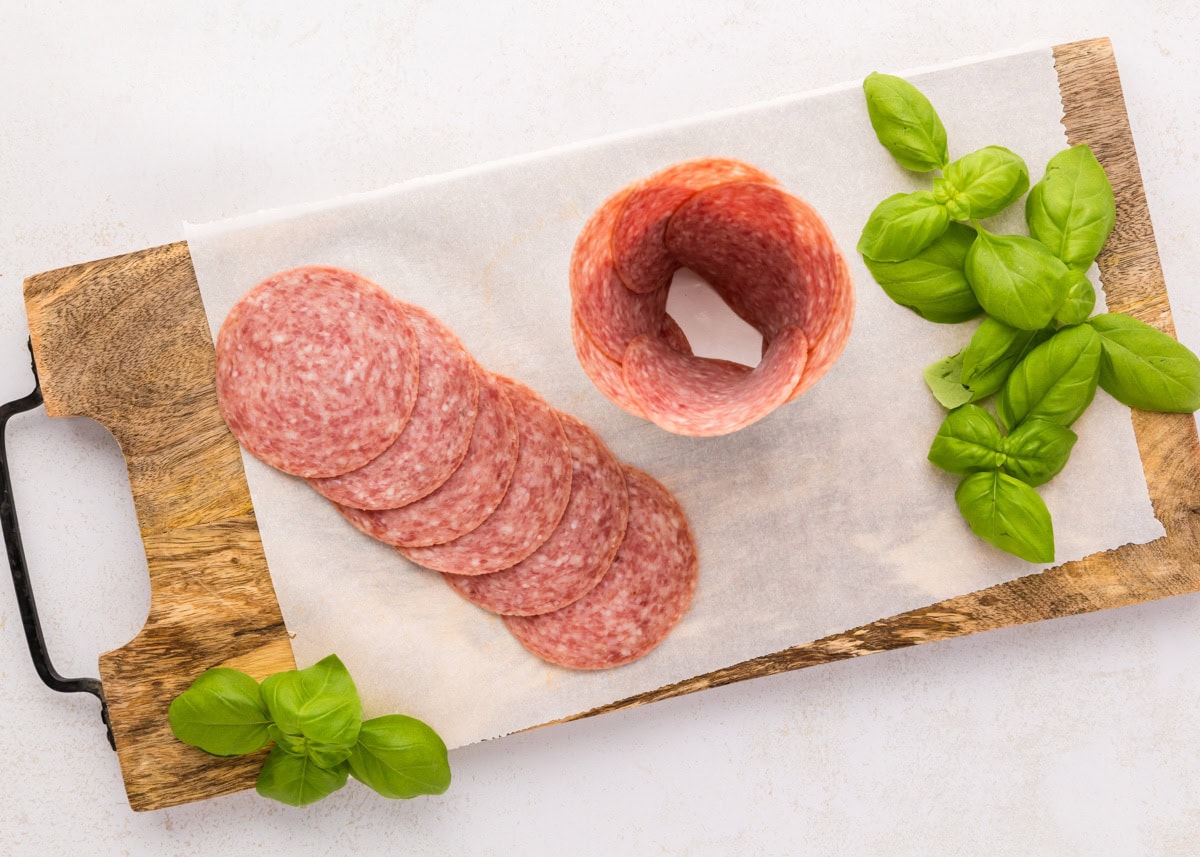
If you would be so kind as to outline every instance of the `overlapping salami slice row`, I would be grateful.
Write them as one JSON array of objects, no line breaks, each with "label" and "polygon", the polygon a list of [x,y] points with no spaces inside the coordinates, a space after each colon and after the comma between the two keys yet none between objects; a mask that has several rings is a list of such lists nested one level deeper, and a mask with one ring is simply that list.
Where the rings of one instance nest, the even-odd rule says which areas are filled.
[{"label": "overlapping salami slice row", "polygon": [[[726,159],[706,159],[674,165],[617,193],[602,205],[584,227],[575,245],[570,272],[573,336],[580,362],[605,395],[622,407],[675,433],[701,436],[723,434],[746,427],[811,387],[834,363],[846,344],[853,318],[854,299],[849,270],[827,227],[811,206],[784,191],[776,181],[750,165]],[[730,308],[764,336],[763,359],[756,369],[695,357],[681,358],[675,349],[661,347],[667,297],[673,272],[688,266],[707,281]]]},{"label": "overlapping salami slice row", "polygon": [[445,574],[446,581],[468,600],[492,612],[511,615],[533,615],[558,610],[585,595],[604,575],[611,564],[624,535],[629,509],[628,495],[622,468],[595,432],[576,419],[560,412],[559,416],[569,444],[572,462],[571,495],[565,512],[550,538],[530,556],[508,569],[487,574],[471,576]]},{"label": "overlapping salami slice row", "polygon": [[626,466],[625,471],[630,511],[624,538],[608,571],[587,594],[558,611],[531,616],[508,616],[503,620],[514,637],[531,652],[549,662],[575,669],[603,669],[623,665],[645,655],[663,640],[689,607],[697,584],[698,561],[695,543],[682,508],[666,488],[642,471]]},{"label": "overlapping salami slice row", "polygon": [[458,468],[467,452],[476,418],[479,387],[475,363],[453,332],[427,311],[405,303],[404,310],[415,332],[419,350],[419,381],[417,397],[410,418],[399,437],[388,449],[361,468],[339,476],[309,480],[309,484],[325,497],[340,505],[369,510],[394,509],[414,502],[438,489]]},{"label": "overlapping salami slice row", "polygon": [[477,368],[478,378],[478,405],[472,433],[465,457],[451,476],[431,494],[399,508],[371,511],[339,506],[339,511],[357,528],[376,539],[398,547],[421,547],[449,542],[467,534],[484,522],[497,508],[507,493],[518,460],[519,430],[513,407],[493,375]]},{"label": "overlapping salami slice row", "polygon": [[536,393],[513,379],[496,376],[496,380],[513,406],[520,439],[516,466],[505,496],[492,514],[471,532],[449,542],[422,547],[398,549],[410,560],[430,569],[462,575],[478,575],[509,568],[529,556],[550,538],[566,509],[571,493],[572,470],[570,449],[564,429],[555,411]]},{"label": "overlapping salami slice row", "polygon": [[310,478],[335,476],[360,468],[389,448],[404,430],[416,401],[419,381],[419,350],[416,335],[400,303],[377,285],[348,271],[311,265],[275,274],[254,287],[235,304],[219,330],[216,346],[216,390],[222,415],[235,437],[253,455],[283,472]]}]

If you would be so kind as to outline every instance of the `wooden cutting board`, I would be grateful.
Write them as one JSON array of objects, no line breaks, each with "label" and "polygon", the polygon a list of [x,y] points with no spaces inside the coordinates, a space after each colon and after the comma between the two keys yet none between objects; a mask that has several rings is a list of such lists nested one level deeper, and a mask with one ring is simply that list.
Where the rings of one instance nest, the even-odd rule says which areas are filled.
[{"label": "wooden cutting board", "polygon": [[[200,672],[218,665],[234,666],[259,677],[296,666],[258,534],[238,447],[219,415],[215,396],[213,347],[187,245],[179,243],[32,276],[24,285],[34,355],[49,416],[90,416],[111,430],[124,452],[151,578],[151,607],[146,626],[128,645],[100,656],[100,671],[130,805],[147,811],[252,787],[263,754],[231,760],[212,757],[173,740],[166,719],[167,706]],[[998,628],[1200,591],[1200,452],[1193,417],[1134,412],[1132,418],[1153,508],[1167,535],[1148,545],[1131,545],[719,670],[576,715],[584,717],[759,676]],[[1170,311],[1112,49],[1107,38],[1058,46],[1054,51],[1069,141],[1090,143],[1113,183],[1118,211],[1116,227],[1100,260],[1108,306],[1174,334]]]}]

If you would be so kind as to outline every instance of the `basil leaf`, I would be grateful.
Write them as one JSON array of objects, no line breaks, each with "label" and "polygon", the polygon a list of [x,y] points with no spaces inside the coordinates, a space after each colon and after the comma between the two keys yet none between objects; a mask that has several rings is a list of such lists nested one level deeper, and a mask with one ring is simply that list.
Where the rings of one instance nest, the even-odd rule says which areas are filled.
[{"label": "basil leaf", "polygon": [[1077,435],[1069,428],[1039,419],[1028,419],[1003,440],[1004,468],[1011,475],[1032,486],[1044,484],[1058,474],[1064,467],[1077,440]]},{"label": "basil leaf", "polygon": [[937,203],[930,191],[919,191],[908,194],[899,193],[888,197],[876,206],[864,227],[856,249],[867,259],[884,262],[898,262],[913,258],[947,230],[950,220],[946,209]]},{"label": "basil leaf", "polygon": [[982,310],[964,274],[965,257],[976,234],[972,228],[951,222],[946,232],[911,259],[897,262],[880,262],[864,257],[864,262],[876,281],[893,301],[912,310],[927,320],[940,323],[958,323],[978,315]]},{"label": "basil leaf", "polygon": [[995,546],[1030,562],[1046,563],[1054,561],[1054,544],[1052,523],[1049,512],[1041,498],[1033,488],[1012,476],[994,471],[977,473],[967,476],[956,490],[955,499],[960,511],[974,533]]},{"label": "basil leaf", "polygon": [[961,380],[963,360],[962,350],[956,354],[928,365],[923,372],[924,379],[934,398],[945,408],[953,409],[972,401],[972,391],[963,385]]},{"label": "basil leaf", "polygon": [[1087,324],[1062,329],[1048,340],[1035,348],[1014,368],[997,399],[997,411],[1004,426],[1012,431],[1027,418],[1035,418],[1070,426],[1086,409],[1094,397],[1100,370],[1101,343],[1099,335]]},{"label": "basil leaf", "polygon": [[352,679],[342,662],[333,654],[305,669],[280,672],[269,677],[262,682],[262,693],[268,709],[279,730],[292,736],[308,738],[318,743],[349,748],[355,744],[362,721],[361,703]]},{"label": "basil leaf", "polygon": [[880,142],[904,168],[921,172],[943,167],[948,161],[947,135],[944,126],[928,99],[911,84],[901,78],[873,72],[864,80],[863,85],[870,122]]},{"label": "basil leaf", "polygon": [[1071,270],[1066,299],[1055,315],[1055,320],[1065,325],[1079,324],[1087,320],[1095,307],[1096,297],[1095,290],[1085,274],[1079,271]]},{"label": "basil leaf", "polygon": [[1092,263],[1104,245],[1115,224],[1115,201],[1110,181],[1088,145],[1078,145],[1060,152],[1048,162],[1045,175],[1030,191],[1026,204],[1026,218],[1031,235],[1050,249],[1055,256],[1076,271],[1085,271]]},{"label": "basil leaf", "polygon": [[935,180],[935,199],[946,206],[951,217],[956,220],[983,219],[997,214],[1029,189],[1029,175],[1025,163],[1019,155],[1002,146],[988,146],[956,160],[945,167],[943,180]]},{"label": "basil leaf", "polygon": [[214,755],[235,756],[253,752],[265,746],[270,740],[268,729],[271,719],[263,700],[259,683],[246,674],[232,668],[213,668],[201,674],[188,689],[173,700],[168,711],[168,719],[173,733],[179,740]]},{"label": "basil leaf", "polygon": [[928,453],[928,461],[949,472],[963,474],[977,471],[994,470],[1004,463],[1003,443],[998,426],[990,413],[979,406],[968,404],[959,407],[949,413],[941,425]]},{"label": "basil leaf", "polygon": [[307,756],[290,754],[278,746],[271,750],[257,779],[256,789],[259,795],[296,807],[308,805],[342,788],[346,783],[349,771],[349,764],[345,761],[333,768],[322,768]]},{"label": "basil leaf", "polygon": [[1042,243],[1028,237],[1012,235],[995,235],[979,228],[977,237],[967,253],[965,273],[980,303],[989,314],[1010,326],[1026,330],[1035,330],[1046,326],[1064,301],[1068,288],[1068,270]]},{"label": "basil leaf", "polygon": [[1200,406],[1200,361],[1194,353],[1173,338],[1144,323],[1123,314],[1112,313],[1095,316],[1087,324],[1098,333],[1102,348],[1099,383],[1114,398],[1126,405],[1144,410],[1185,413],[1195,412]]},{"label": "basil leaf", "polygon": [[350,770],[354,777],[385,797],[403,800],[425,794],[441,794],[449,787],[451,778],[446,748],[438,734],[420,720],[401,715],[389,715],[365,721],[349,761]]},{"label": "basil leaf", "polygon": [[315,741],[302,735],[291,735],[272,725],[269,730],[271,737],[277,745],[290,754],[309,756],[319,767],[332,768],[349,758],[353,748],[337,744],[331,744]]},{"label": "basil leaf", "polygon": [[1015,365],[1031,350],[1053,334],[1054,330],[1050,327],[1032,331],[1020,330],[989,317],[980,324],[963,353],[962,383],[972,390],[974,400],[979,400],[999,390]]}]

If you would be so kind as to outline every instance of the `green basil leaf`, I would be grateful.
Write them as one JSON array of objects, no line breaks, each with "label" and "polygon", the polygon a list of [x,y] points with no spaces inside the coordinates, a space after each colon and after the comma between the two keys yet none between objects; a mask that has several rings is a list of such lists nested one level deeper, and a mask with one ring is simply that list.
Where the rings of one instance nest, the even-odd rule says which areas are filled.
[{"label": "green basil leaf", "polygon": [[1055,320],[1065,325],[1080,324],[1088,319],[1095,307],[1096,297],[1095,290],[1085,274],[1079,271],[1071,270],[1066,299],[1056,313]]},{"label": "green basil leaf", "polygon": [[948,161],[947,135],[944,126],[928,99],[911,84],[901,78],[873,72],[864,81],[863,85],[870,122],[880,142],[904,168],[921,172],[943,167]]},{"label": "green basil leaf", "polygon": [[967,404],[955,409],[948,414],[941,425],[928,453],[928,461],[949,472],[962,474],[979,471],[995,470],[1004,463],[1003,443],[998,426],[990,413],[979,406]]},{"label": "green basil leaf", "polygon": [[403,800],[425,794],[441,794],[449,787],[451,778],[446,747],[441,738],[422,721],[402,715],[389,715],[365,721],[349,761],[350,771],[354,777],[385,797]]},{"label": "green basil leaf", "polygon": [[982,310],[964,274],[965,257],[976,234],[972,228],[951,222],[946,232],[911,259],[898,262],[880,262],[864,257],[864,262],[876,281],[893,301],[912,310],[927,320],[940,323],[958,323],[978,315]]},{"label": "green basil leaf", "polygon": [[997,214],[1029,189],[1029,174],[1023,159],[1009,149],[998,146],[988,146],[958,159],[944,167],[944,182],[935,182],[935,198],[946,206],[951,216],[956,220],[983,219]]},{"label": "green basil leaf", "polygon": [[1093,317],[1087,324],[1099,334],[1102,348],[1099,384],[1114,398],[1126,405],[1144,410],[1189,413],[1200,409],[1200,361],[1194,353],[1173,338],[1144,323],[1123,314],[1111,313]]},{"label": "green basil leaf", "polygon": [[179,740],[214,755],[233,756],[254,752],[268,743],[271,718],[262,696],[259,683],[245,673],[229,668],[213,668],[201,674],[188,689],[173,700],[168,711],[168,719],[173,733]]},{"label": "green basil leaf", "polygon": [[272,740],[285,751],[293,755],[305,755],[312,759],[319,767],[332,768],[349,758],[353,748],[337,744],[331,744],[315,741],[302,735],[288,734],[273,724],[269,729]]},{"label": "green basil leaf", "polygon": [[883,200],[871,213],[859,239],[857,249],[865,258],[882,262],[897,262],[912,259],[946,231],[950,221],[946,208],[936,203],[930,191],[918,191],[913,193],[897,193]]},{"label": "green basil leaf", "polygon": [[977,237],[968,251],[965,266],[966,275],[980,303],[990,315],[1011,326],[1026,330],[1035,330],[1047,326],[1065,299],[1068,288],[1068,272],[1064,264],[1040,243],[1028,237],[1012,235],[995,235],[979,228]]},{"label": "green basil leaf", "polygon": [[1004,468],[1011,475],[1032,486],[1044,484],[1058,474],[1064,467],[1077,440],[1077,435],[1069,428],[1039,419],[1028,419],[1003,440]]},{"label": "green basil leaf", "polygon": [[346,784],[350,765],[344,761],[332,769],[320,767],[314,760],[304,755],[294,755],[277,746],[270,751],[258,777],[256,788],[259,795],[296,807],[308,805],[342,788]]},{"label": "green basil leaf", "polygon": [[972,391],[962,384],[963,353],[961,352],[928,365],[923,372],[924,379],[934,398],[944,407],[951,410],[972,401]]},{"label": "green basil leaf", "polygon": [[1015,365],[1032,349],[1049,338],[1054,332],[1052,326],[1032,331],[1020,330],[988,316],[977,328],[963,354],[962,382],[973,392],[973,400],[979,400],[995,392],[1001,388]]},{"label": "green basil leaf", "polygon": [[1041,419],[1069,427],[1086,409],[1094,397],[1100,372],[1101,338],[1090,325],[1078,325],[1062,329],[1048,340],[1035,348],[1014,368],[997,398],[997,411],[1004,426],[1012,431],[1027,418]]},{"label": "green basil leaf", "polygon": [[268,709],[279,730],[293,736],[302,736],[318,743],[348,748],[354,746],[362,721],[362,707],[356,688],[346,668],[334,654],[305,669],[281,672],[266,678],[262,684],[262,693]]},{"label": "green basil leaf", "polygon": [[1026,218],[1031,235],[1050,249],[1053,254],[1074,270],[1085,271],[1092,263],[1104,245],[1115,224],[1115,202],[1111,183],[1088,145],[1078,145],[1058,153],[1047,164],[1045,176],[1031,190],[1026,201]]},{"label": "green basil leaf", "polygon": [[994,471],[971,474],[962,481],[955,493],[955,500],[963,516],[974,533],[995,546],[1030,562],[1045,563],[1054,561],[1053,529],[1049,512],[1041,498],[1033,488],[1012,476]]}]

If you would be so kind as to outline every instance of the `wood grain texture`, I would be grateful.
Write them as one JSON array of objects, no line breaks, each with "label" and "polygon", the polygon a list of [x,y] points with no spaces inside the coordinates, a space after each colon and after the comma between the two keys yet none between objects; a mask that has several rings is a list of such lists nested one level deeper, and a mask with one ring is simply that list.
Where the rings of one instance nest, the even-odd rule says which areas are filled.
[{"label": "wood grain texture", "polygon": [[[214,394],[212,345],[186,246],[177,244],[34,277],[27,282],[26,295],[34,347],[49,413],[90,415],[111,429],[125,453],[152,576],[152,607],[146,627],[131,644],[100,659],[130,803],[141,810],[227,793],[252,785],[260,759],[218,760],[173,741],[166,726],[165,705],[202,670],[223,663],[261,676],[294,664],[268,575],[235,442],[219,418]],[[1135,412],[1133,422],[1154,510],[1168,534],[1152,544],[1130,545],[632,697],[565,719],[576,719],[764,675],[1045,619],[1122,606],[1200,590],[1200,446],[1193,417]],[[1090,143],[1113,182],[1118,204],[1117,227],[1099,261],[1109,306],[1173,333],[1170,312],[1111,45],[1104,39],[1061,46],[1054,49],[1069,140]]]},{"label": "wood grain texture", "polygon": [[170,701],[207,668],[231,663],[259,677],[294,666],[291,648],[266,565],[237,444],[220,417],[214,387],[214,352],[187,247],[177,244],[37,275],[26,280],[25,293],[32,343],[48,415],[87,416],[103,424],[116,438],[125,457],[150,574],[151,604],[146,625],[128,645],[100,656],[100,672],[129,801],[135,810],[155,809],[253,786],[262,758],[218,759],[174,740],[166,716]]},{"label": "wood grain texture", "polygon": [[[1200,590],[1200,445],[1193,416],[1133,411],[1132,420],[1153,508],[1167,535],[1145,545],[1128,545],[1039,573],[945,601],[596,708],[566,720],[589,716],[747,679],[1015,625],[1144,602]],[[1124,312],[1174,335],[1167,296],[1114,56],[1109,39],[1097,39],[1054,47],[1068,142],[1090,144],[1113,184],[1117,203],[1117,225],[1098,261],[1109,310]]]}]

